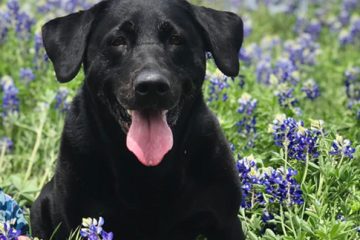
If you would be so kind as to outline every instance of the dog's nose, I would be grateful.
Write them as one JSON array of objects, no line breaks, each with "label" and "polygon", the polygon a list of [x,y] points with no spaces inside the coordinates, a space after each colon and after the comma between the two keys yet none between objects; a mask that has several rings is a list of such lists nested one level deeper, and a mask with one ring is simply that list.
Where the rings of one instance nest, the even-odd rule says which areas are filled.
[{"label": "dog's nose", "polygon": [[136,77],[136,78],[134,82],[135,91],[138,96],[147,97],[160,97],[166,95],[170,90],[170,85],[167,79],[164,78],[160,73],[150,72],[145,72],[140,74]]}]

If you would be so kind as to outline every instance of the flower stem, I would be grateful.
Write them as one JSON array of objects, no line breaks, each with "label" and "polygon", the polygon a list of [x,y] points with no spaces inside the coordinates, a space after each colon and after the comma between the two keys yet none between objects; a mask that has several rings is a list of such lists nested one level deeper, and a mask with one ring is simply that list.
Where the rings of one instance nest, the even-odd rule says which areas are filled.
[{"label": "flower stem", "polygon": [[305,169],[303,175],[302,182],[301,180],[301,185],[302,187],[304,183],[307,176],[308,169],[309,165],[309,155],[307,152],[306,156]]},{"label": "flower stem", "polygon": [[38,150],[40,146],[43,130],[46,120],[47,116],[47,112],[45,113],[43,113],[43,115],[40,120],[40,125],[38,129],[36,131],[36,140],[30,157],[29,162],[25,176],[24,181],[28,180],[31,174],[32,168],[35,161]]},{"label": "flower stem", "polygon": [[286,233],[285,225],[284,220],[285,222],[283,208],[281,204],[280,203],[280,207],[281,221],[281,225],[284,235],[287,236],[287,231]]}]

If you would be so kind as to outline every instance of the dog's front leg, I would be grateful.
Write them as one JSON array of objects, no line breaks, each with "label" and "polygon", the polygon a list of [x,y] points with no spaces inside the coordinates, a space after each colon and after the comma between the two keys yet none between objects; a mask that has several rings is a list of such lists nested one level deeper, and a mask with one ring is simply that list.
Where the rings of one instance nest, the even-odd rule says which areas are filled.
[{"label": "dog's front leg", "polygon": [[236,217],[236,218],[226,224],[224,224],[218,228],[214,229],[205,236],[207,236],[207,240],[244,240],[246,239],[242,230],[241,224],[240,220]]}]

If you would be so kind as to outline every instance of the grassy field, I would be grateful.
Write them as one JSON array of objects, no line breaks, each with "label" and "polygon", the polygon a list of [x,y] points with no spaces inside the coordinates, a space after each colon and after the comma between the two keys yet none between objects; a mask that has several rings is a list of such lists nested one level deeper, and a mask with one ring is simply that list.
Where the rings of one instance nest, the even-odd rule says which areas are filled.
[{"label": "grassy field", "polygon": [[[239,57],[241,67],[240,76],[234,79],[225,77],[217,70],[209,54],[207,78],[204,88],[206,100],[217,116],[233,150],[243,187],[243,200],[239,214],[249,239],[360,239],[360,1],[355,0],[307,1],[262,1],[236,0],[220,1],[195,1],[205,5],[238,12],[245,22],[245,42]],[[61,85],[55,80],[54,71],[45,54],[40,37],[40,28],[47,20],[90,6],[95,0],[18,1],[14,0],[0,0],[0,187],[19,202],[27,214],[31,205],[43,185],[51,178],[58,152],[59,142],[66,111],[82,80],[83,74],[68,84]],[[121,239],[120,235],[113,239]]]}]

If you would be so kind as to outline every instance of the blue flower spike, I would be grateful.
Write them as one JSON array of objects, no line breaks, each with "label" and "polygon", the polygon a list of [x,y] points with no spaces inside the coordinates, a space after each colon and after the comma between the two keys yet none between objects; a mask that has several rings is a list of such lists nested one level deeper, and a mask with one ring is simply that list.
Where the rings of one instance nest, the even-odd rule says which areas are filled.
[{"label": "blue flower spike", "polygon": [[84,239],[89,240],[112,240],[113,238],[113,233],[111,232],[106,232],[103,228],[104,223],[104,219],[100,216],[98,220],[94,218],[83,218],[82,223],[82,227],[80,231],[80,234]]}]

